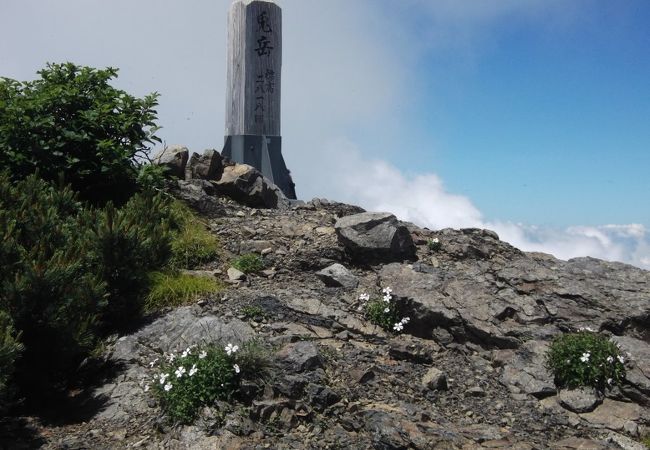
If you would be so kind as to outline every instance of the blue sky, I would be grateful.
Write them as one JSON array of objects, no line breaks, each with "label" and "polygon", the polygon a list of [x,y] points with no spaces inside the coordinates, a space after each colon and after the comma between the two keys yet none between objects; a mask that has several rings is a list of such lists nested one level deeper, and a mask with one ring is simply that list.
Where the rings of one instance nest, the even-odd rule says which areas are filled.
[{"label": "blue sky", "polygon": [[[393,211],[400,217],[431,228],[476,226],[494,229],[505,240],[525,250],[549,252],[563,259],[589,255],[650,268],[650,176],[650,49],[650,3],[646,0],[462,0],[278,0],[284,16],[283,113],[283,152],[302,198],[325,197],[362,205],[368,209]],[[1,0],[0,5],[0,75],[29,80],[48,62],[72,61],[97,67],[120,67],[119,86],[139,96],[155,90],[161,93],[159,112],[160,136],[169,144],[184,144],[196,151],[223,145],[226,15],[230,0],[112,0]]]}]

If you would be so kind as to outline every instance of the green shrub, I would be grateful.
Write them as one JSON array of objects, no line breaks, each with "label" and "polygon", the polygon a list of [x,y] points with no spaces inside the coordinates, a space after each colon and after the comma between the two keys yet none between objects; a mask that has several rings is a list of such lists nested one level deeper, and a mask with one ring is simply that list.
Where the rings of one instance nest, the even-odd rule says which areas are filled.
[{"label": "green shrub", "polygon": [[399,307],[393,299],[391,287],[383,288],[381,299],[370,299],[370,296],[366,293],[360,295],[359,300],[363,303],[359,306],[359,310],[363,311],[366,318],[371,322],[387,331],[400,333],[399,332],[403,331],[405,325],[411,320],[407,317],[400,319],[400,314]]},{"label": "green shrub", "polygon": [[11,318],[5,311],[0,310],[0,415],[4,413],[3,408],[7,404],[8,384],[13,374],[15,361],[22,351],[23,347],[19,341],[19,337],[15,331]]},{"label": "green shrub", "polygon": [[112,68],[101,70],[66,63],[61,64],[48,64],[46,68],[38,72],[41,78],[27,83],[0,77],[0,167],[11,167],[13,179],[22,179],[37,171],[46,180],[57,181],[60,173],[64,174],[65,180],[85,199],[101,203],[111,200],[121,204],[135,192],[141,158],[148,150],[147,145],[161,140],[155,136],[157,93],[138,99],[108,84],[117,74],[117,70]]},{"label": "green shrub", "polygon": [[216,400],[230,401],[236,393],[241,378],[249,375],[259,377],[268,363],[268,359],[260,351],[260,345],[253,343],[243,345],[242,350],[231,344],[223,346],[190,347],[180,355],[168,355],[150,386],[170,420],[177,423],[189,424],[195,419],[200,407],[213,405]]},{"label": "green shrub", "polygon": [[562,388],[593,387],[602,391],[616,385],[621,384],[625,377],[624,359],[615,343],[605,336],[591,331],[578,331],[580,332],[559,335],[553,341],[547,353],[547,366],[554,375],[556,385]]},{"label": "green shrub", "polygon": [[178,273],[151,272],[149,275],[149,291],[145,299],[145,310],[150,311],[160,310],[165,307],[169,307],[180,306],[188,303],[200,296],[212,293],[219,291],[222,287],[218,280],[210,278],[194,276]]},{"label": "green shrub", "polygon": [[172,206],[179,228],[174,234],[171,246],[172,255],[169,264],[172,269],[192,269],[202,264],[216,259],[219,251],[219,241],[206,227],[190,208],[178,201],[174,201]]},{"label": "green shrub", "polygon": [[259,255],[251,253],[252,254],[246,254],[241,256],[234,261],[233,260],[232,266],[246,274],[255,273],[260,271],[264,269],[264,264],[263,259]]}]

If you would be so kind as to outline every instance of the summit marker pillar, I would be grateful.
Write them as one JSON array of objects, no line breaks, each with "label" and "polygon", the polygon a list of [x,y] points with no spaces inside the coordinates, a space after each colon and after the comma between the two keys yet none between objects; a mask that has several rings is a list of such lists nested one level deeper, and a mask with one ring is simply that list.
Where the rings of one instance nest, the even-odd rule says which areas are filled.
[{"label": "summit marker pillar", "polygon": [[230,7],[228,23],[228,47],[225,143],[222,155],[236,162],[248,164],[256,168],[267,178],[279,187],[288,198],[295,199],[295,186],[281,154],[281,77],[282,55],[282,15],[281,8],[271,0],[235,0]]}]

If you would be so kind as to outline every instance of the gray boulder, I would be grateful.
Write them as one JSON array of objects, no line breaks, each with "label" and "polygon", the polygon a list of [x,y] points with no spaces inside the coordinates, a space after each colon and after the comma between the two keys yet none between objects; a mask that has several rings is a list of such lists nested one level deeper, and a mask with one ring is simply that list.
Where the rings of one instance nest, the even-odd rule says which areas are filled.
[{"label": "gray boulder", "polygon": [[207,149],[201,156],[197,153],[193,153],[185,170],[185,178],[189,179],[216,180],[220,178],[223,171],[223,159],[220,153],[215,150]]},{"label": "gray boulder", "polygon": [[548,349],[548,343],[541,341],[528,341],[521,346],[514,356],[504,367],[501,377],[501,383],[505,385],[512,393],[523,393],[532,395],[539,398],[547,397],[557,393],[552,375],[546,367],[546,356]]},{"label": "gray boulder", "polygon": [[335,229],[339,240],[353,258],[359,260],[382,261],[386,262],[393,261],[400,261],[415,258],[415,247],[408,228],[397,220],[395,216],[389,213],[361,213],[339,218],[335,225]]},{"label": "gray boulder", "polygon": [[359,285],[359,281],[357,277],[345,267],[343,265],[336,263],[316,273],[316,274],[327,286],[334,287],[343,287],[347,289],[354,289]]},{"label": "gray boulder", "polygon": [[194,209],[207,216],[219,216],[224,214],[224,208],[215,195],[215,188],[211,183],[205,180],[190,180],[188,181],[178,180],[175,192],[176,196],[190,205]]},{"label": "gray boulder", "polygon": [[263,177],[261,173],[253,167],[245,164],[235,164],[224,167],[220,179],[213,182],[218,193],[229,196],[235,200],[252,207],[277,208],[282,209],[290,207],[290,203],[286,198],[279,188]]},{"label": "gray boulder", "polygon": [[561,390],[558,396],[559,403],[565,408],[576,413],[585,413],[593,411],[596,407],[602,403],[603,398],[594,388],[578,388],[576,389],[571,389]]},{"label": "gray boulder", "polygon": [[183,179],[185,175],[186,164],[188,163],[189,151],[187,147],[178,145],[174,145],[172,146],[166,147],[159,152],[152,160],[154,164],[167,168],[169,174],[178,178]]}]

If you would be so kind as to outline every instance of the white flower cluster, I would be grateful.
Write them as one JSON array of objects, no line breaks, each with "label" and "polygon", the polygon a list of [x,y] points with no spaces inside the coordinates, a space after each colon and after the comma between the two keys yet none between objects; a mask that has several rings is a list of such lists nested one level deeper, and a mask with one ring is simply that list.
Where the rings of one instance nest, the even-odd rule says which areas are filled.
[{"label": "white flower cluster", "polygon": [[[173,374],[176,379],[181,379],[185,376],[192,377],[200,371],[195,363],[188,369],[181,364],[174,370]],[[172,373],[162,373],[153,375],[153,380],[163,386],[164,391],[168,392],[173,389],[173,384],[168,379],[172,377]],[[194,345],[186,348],[180,355],[180,357],[173,353],[166,355],[167,361],[171,364],[176,360],[185,358],[191,355],[193,350],[196,346]],[[224,349],[229,357],[239,350],[239,346],[229,343]],[[207,358],[207,351],[203,350],[197,355],[200,360]],[[234,364],[233,369],[236,374],[240,374],[241,370],[238,364]],[[159,359],[157,358],[148,364],[152,368],[157,364]],[[150,387],[148,383],[144,387],[145,392],[149,391]]]}]

